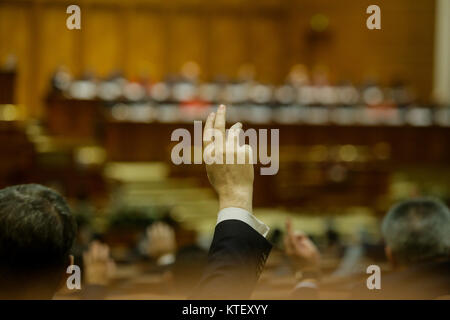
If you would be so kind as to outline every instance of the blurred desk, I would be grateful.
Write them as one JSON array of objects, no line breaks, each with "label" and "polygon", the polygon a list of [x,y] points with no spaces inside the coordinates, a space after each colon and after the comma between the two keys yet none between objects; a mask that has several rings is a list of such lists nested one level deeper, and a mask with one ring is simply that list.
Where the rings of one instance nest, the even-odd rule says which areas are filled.
[{"label": "blurred desk", "polygon": [[13,71],[0,71],[0,104],[10,104],[14,103],[15,93],[15,85],[16,73]]},{"label": "blurred desk", "polygon": [[[312,124],[300,123],[290,124],[270,122],[266,123],[244,123],[244,128],[263,129],[279,129],[279,149],[280,155],[279,172],[273,176],[262,176],[258,173],[261,165],[257,164],[255,174],[255,206],[316,206],[328,208],[332,207],[365,206],[376,208],[387,196],[392,172],[410,167],[426,169],[433,168],[450,169],[450,127],[440,126],[432,123],[413,125],[388,125],[374,124],[358,125],[354,124],[338,125],[329,121],[322,124]],[[141,117],[137,120],[118,120],[117,116],[121,117],[140,108],[115,108],[112,103],[96,100],[70,100],[61,96],[50,99],[47,120],[50,133],[62,138],[77,137],[90,141],[94,140],[106,149],[107,161],[142,162],[156,161],[166,163],[170,166],[170,177],[195,178],[201,186],[209,186],[203,165],[174,165],[171,160],[171,150],[179,141],[171,141],[171,135],[174,130],[181,128],[188,129],[193,139],[193,121],[180,122],[175,120],[162,122],[153,114],[163,110],[178,120],[190,116],[194,119],[203,119],[173,105],[160,107],[145,105],[146,117]],[[245,109],[234,108],[234,114],[245,114]],[[316,109],[312,107],[308,112],[318,111],[327,112],[325,108]],[[421,112],[432,112],[423,108]],[[361,110],[356,107],[350,110]],[[272,109],[264,108],[267,112]]]},{"label": "blurred desk", "polygon": [[[265,129],[280,129],[280,170],[276,176],[261,176],[258,171],[261,165],[256,165],[255,178],[255,205],[260,206],[284,205],[291,206],[310,204],[359,205],[374,206],[380,197],[386,194],[390,175],[395,169],[410,166],[428,167],[433,166],[449,168],[450,162],[450,129],[436,126],[424,127],[403,126],[399,127],[384,126],[291,125],[275,124],[244,124],[244,128]],[[197,177],[205,187],[209,185],[202,165],[184,165],[176,166],[171,163],[171,149],[177,142],[171,142],[171,134],[175,129],[184,128],[193,134],[193,124],[181,123],[143,123],[123,121],[106,121],[104,143],[109,160],[116,161],[161,161],[171,164],[171,172],[172,176]]]},{"label": "blurred desk", "polygon": [[102,103],[98,100],[88,100],[68,99],[58,94],[53,94],[47,98],[47,117],[46,121],[48,130],[51,135],[62,136],[72,138],[89,139],[93,139],[98,135],[99,127],[103,121],[102,111],[103,113]]},{"label": "blurred desk", "polygon": [[34,146],[27,136],[22,127],[22,123],[17,121],[0,121],[0,144],[1,148],[0,157],[0,188],[16,183],[25,179],[28,174],[32,169],[35,163],[35,153]]},{"label": "blurred desk", "polygon": [[[387,161],[391,165],[450,165],[450,128],[434,126],[424,127],[402,126],[355,126],[318,125],[252,124],[244,124],[244,128],[263,129],[279,129],[280,153],[284,147],[344,146],[349,145],[373,148],[367,151],[379,160]],[[171,133],[178,128],[188,129],[193,138],[193,123],[161,123],[157,122],[147,123],[120,121],[106,121],[105,126],[105,138],[104,142],[110,161],[170,161],[171,148],[179,142],[171,142]],[[292,152],[299,151],[294,148]]]}]

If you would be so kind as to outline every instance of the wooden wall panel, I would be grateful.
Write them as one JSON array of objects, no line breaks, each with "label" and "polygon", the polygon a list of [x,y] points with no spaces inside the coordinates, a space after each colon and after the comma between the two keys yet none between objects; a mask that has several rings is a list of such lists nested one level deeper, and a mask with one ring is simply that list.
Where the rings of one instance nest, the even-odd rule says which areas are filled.
[{"label": "wooden wall panel", "polygon": [[124,59],[125,52],[128,48],[124,47],[122,41],[124,40],[123,33],[125,30],[122,28],[124,20],[123,10],[119,7],[90,7],[82,11],[82,19],[83,59],[85,70],[93,71],[97,75],[104,77],[116,70],[123,70],[124,64]]},{"label": "wooden wall panel", "polygon": [[39,23],[40,40],[38,46],[40,53],[38,57],[38,66],[37,81],[39,98],[40,102],[44,99],[49,89],[49,80],[58,66],[66,66],[71,72],[76,73],[80,72],[81,68],[78,57],[80,50],[77,40],[81,31],[71,31],[66,28],[66,20],[68,15],[59,7],[51,6],[49,7],[44,7],[41,13]]},{"label": "wooden wall panel", "polygon": [[[291,18],[300,37],[291,37],[291,41],[298,42],[292,46],[303,48],[302,52],[297,57],[300,63],[304,61],[310,64],[319,63],[327,65],[336,79],[346,78],[359,82],[368,77],[375,78],[384,83],[389,83],[394,77],[410,81],[415,87],[422,98],[427,99],[431,91],[433,64],[434,32],[434,0],[422,0],[413,1],[401,0],[390,1],[382,0],[377,2],[381,9],[382,30],[367,30],[366,25],[366,8],[374,1],[366,0],[356,1],[352,0],[330,1],[318,0],[314,1],[301,1],[302,6],[297,8]],[[304,22],[309,23],[312,16],[318,13],[323,14],[329,18],[329,27],[327,31],[331,35],[327,45],[320,47],[319,53],[311,56],[312,47],[308,46],[306,38],[307,30]]]},{"label": "wooden wall panel", "polygon": [[284,42],[281,38],[281,21],[279,19],[271,18],[262,18],[256,17],[251,22],[249,26],[250,34],[250,38],[249,40],[251,44],[250,53],[251,57],[250,62],[254,64],[255,68],[256,78],[260,81],[271,83],[272,82],[280,82],[285,75],[287,71],[284,65],[284,58],[283,54]]},{"label": "wooden wall panel", "polygon": [[133,11],[132,17],[129,21],[128,29],[130,38],[129,41],[128,57],[126,62],[127,66],[127,76],[136,77],[142,75],[147,75],[154,79],[161,79],[165,74],[169,62],[166,54],[168,45],[168,33],[166,19],[165,15],[152,13],[151,11]]},{"label": "wooden wall panel", "polygon": [[30,21],[31,11],[26,6],[14,6],[7,4],[0,3],[0,64],[3,64],[8,55],[14,54],[16,56],[18,65],[18,75],[16,78],[16,86],[15,93],[17,102],[28,106],[31,102],[29,92],[28,93],[31,83],[31,71],[30,50]]},{"label": "wooden wall panel", "polygon": [[211,68],[211,74],[224,75],[230,78],[236,77],[240,66],[249,62],[249,47],[247,39],[247,31],[245,22],[243,18],[239,16],[238,17],[227,15],[213,16],[213,23],[211,23],[211,48],[210,52]]},{"label": "wooden wall panel", "polygon": [[209,42],[207,16],[201,13],[179,13],[181,14],[171,15],[168,26],[169,30],[169,37],[170,45],[167,53],[170,61],[169,70],[172,73],[179,72],[185,63],[191,61],[198,63],[202,68],[202,75],[203,77],[208,70],[207,59],[207,50]]},{"label": "wooden wall panel", "polygon": [[[431,92],[432,78],[435,0],[377,0],[382,10],[382,31],[368,31],[365,24],[368,15],[364,12],[372,0],[262,0],[220,0],[216,1],[200,0],[88,0],[80,1],[82,12],[82,31],[69,31],[65,29],[66,7],[70,2],[62,0],[0,0],[0,60],[11,52],[19,57],[17,101],[28,105],[33,115],[39,115],[49,75],[61,62],[78,73],[84,70],[91,70],[101,77],[119,69],[124,70],[127,75],[133,77],[146,72],[156,80],[171,72],[178,72],[186,61],[196,61],[202,67],[202,76],[205,80],[221,73],[233,78],[242,63],[254,63],[258,80],[269,82],[281,82],[291,66],[299,62],[307,65],[324,64],[329,68],[334,80],[349,79],[358,82],[371,75],[386,83],[396,76],[410,81],[423,99],[428,98]],[[315,47],[309,39],[311,17],[319,12],[329,18],[328,38]]]}]

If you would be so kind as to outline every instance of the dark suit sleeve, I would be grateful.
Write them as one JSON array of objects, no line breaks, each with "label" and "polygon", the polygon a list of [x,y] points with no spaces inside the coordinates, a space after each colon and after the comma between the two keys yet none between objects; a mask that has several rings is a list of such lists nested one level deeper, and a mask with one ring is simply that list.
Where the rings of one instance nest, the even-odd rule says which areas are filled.
[{"label": "dark suit sleeve", "polygon": [[271,249],[271,244],[260,234],[247,224],[238,220],[226,220],[219,223],[216,227],[213,239],[208,256],[208,262],[203,276],[190,298],[195,299],[248,299],[252,292],[266,261]]}]

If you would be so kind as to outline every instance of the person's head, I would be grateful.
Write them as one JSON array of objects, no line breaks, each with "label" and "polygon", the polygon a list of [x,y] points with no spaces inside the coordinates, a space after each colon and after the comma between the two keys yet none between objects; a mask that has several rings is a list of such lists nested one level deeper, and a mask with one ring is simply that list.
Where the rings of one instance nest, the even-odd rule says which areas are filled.
[{"label": "person's head", "polygon": [[450,250],[450,211],[443,203],[437,200],[426,198],[419,198],[401,202],[393,206],[389,211],[385,217],[382,224],[382,231],[386,245],[386,252],[389,259],[396,266],[405,266],[421,262],[430,261],[443,257],[448,257]]},{"label": "person's head", "polygon": [[72,257],[70,253],[76,234],[76,223],[65,200],[56,192],[43,186],[35,184],[11,186],[0,190],[0,297],[13,299],[20,298],[51,298],[61,285],[68,265],[72,264]]}]

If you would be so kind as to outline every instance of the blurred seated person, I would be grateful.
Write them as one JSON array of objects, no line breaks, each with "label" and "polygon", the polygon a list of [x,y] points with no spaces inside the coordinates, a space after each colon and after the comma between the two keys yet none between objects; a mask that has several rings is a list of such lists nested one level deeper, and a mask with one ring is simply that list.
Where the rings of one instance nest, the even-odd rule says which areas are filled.
[{"label": "blurred seated person", "polygon": [[[57,192],[38,184],[28,184],[8,187],[0,191],[0,299],[51,299],[59,289],[66,285],[68,266],[72,265],[74,261],[71,251],[76,237],[76,223],[66,202]],[[109,257],[109,247],[95,240],[83,255],[85,269],[83,275],[86,286],[83,285],[83,296],[90,297],[103,297],[115,265]]]},{"label": "blurred seated person", "polygon": [[35,184],[8,187],[0,191],[0,299],[50,299],[61,286],[65,284],[67,267],[73,263],[73,257],[70,253],[76,234],[76,223],[65,200],[56,192],[43,186]]},{"label": "blurred seated person", "polygon": [[[143,249],[151,259],[147,269],[146,267],[143,274],[161,275],[161,279],[172,292],[178,296],[185,296],[191,292],[193,288],[199,281],[203,272],[206,262],[207,252],[196,245],[190,245],[182,247],[177,250],[177,246],[174,228],[163,221],[158,221],[147,227],[145,245]],[[105,299],[115,284],[114,278],[116,267],[114,262],[110,257],[108,245],[94,239],[83,254],[83,284],[80,296],[84,299]],[[149,286],[148,293],[155,293],[155,288]]]},{"label": "blurred seated person", "polygon": [[[382,231],[385,242],[385,250],[387,258],[392,268],[392,273],[381,273],[381,289],[369,290],[366,285],[366,281],[357,285],[352,291],[352,297],[358,299],[434,299],[449,296],[450,290],[450,211],[442,202],[432,199],[420,198],[405,201],[393,206],[383,220]],[[320,254],[314,244],[302,233],[295,233],[288,221],[285,243],[287,253],[292,259],[300,276],[299,281],[292,294],[292,298],[303,299],[314,299],[318,298],[320,271]]]},{"label": "blurred seated person", "polygon": [[166,266],[175,263],[175,256],[177,248],[174,229],[167,224],[162,222],[155,222],[147,228],[146,232],[147,236],[148,243],[147,250],[148,256],[152,257],[155,261],[158,266]]},{"label": "blurred seated person", "polygon": [[167,223],[162,221],[158,221],[149,226],[146,231],[147,238],[146,245],[146,252],[153,262],[149,271],[153,273],[156,272],[161,274],[174,285],[175,291],[177,295],[186,295],[190,293],[195,285],[199,282],[207,262],[207,251],[195,243],[194,237],[193,241],[184,241],[179,247],[177,244],[174,227]]},{"label": "blurred seated person", "polygon": [[97,240],[90,243],[88,249],[83,254],[83,277],[84,283],[81,292],[81,297],[88,300],[95,299],[104,299],[107,295],[108,286],[110,283],[116,268],[115,263],[110,256],[109,246]]}]

